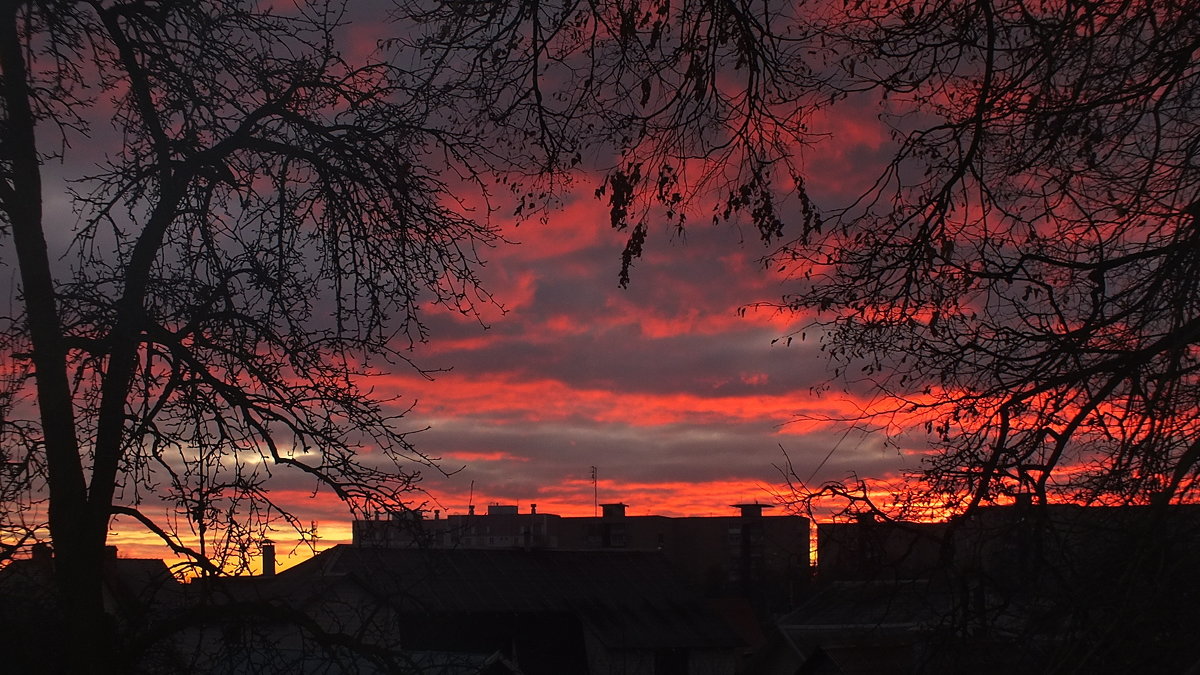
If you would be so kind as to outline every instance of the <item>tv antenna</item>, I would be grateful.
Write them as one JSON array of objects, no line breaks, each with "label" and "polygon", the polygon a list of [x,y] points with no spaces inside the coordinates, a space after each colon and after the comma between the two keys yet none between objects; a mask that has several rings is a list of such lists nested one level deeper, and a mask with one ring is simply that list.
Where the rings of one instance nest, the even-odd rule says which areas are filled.
[{"label": "tv antenna", "polygon": [[594,517],[598,515],[598,472],[597,467],[593,465],[590,469],[591,480],[593,484],[594,500]]}]

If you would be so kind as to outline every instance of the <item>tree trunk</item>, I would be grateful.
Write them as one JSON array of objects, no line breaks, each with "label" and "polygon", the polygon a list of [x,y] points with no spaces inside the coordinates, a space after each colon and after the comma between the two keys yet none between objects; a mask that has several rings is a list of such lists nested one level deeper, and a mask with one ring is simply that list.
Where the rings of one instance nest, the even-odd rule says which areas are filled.
[{"label": "tree trunk", "polygon": [[48,468],[49,525],[55,550],[55,575],[64,621],[63,666],[67,672],[106,672],[114,638],[103,606],[101,569],[107,527],[96,528],[99,519],[87,502],[86,485],[77,438],[72,397],[67,374],[66,351],[44,233],[40,164],[35,141],[36,121],[31,109],[28,73],[17,25],[17,3],[6,2],[0,10],[0,71],[3,75],[3,96],[7,115],[3,141],[12,165],[11,181],[1,187],[0,201],[9,219],[19,269],[36,382],[37,399]]}]

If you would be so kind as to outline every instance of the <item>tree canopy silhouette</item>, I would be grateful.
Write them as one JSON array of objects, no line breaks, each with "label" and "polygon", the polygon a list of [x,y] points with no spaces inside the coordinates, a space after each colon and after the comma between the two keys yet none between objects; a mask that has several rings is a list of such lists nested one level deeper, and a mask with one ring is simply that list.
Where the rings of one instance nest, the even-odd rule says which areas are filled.
[{"label": "tree canopy silhouette", "polygon": [[408,441],[394,405],[360,386],[378,362],[405,363],[405,347],[425,336],[416,310],[433,301],[467,313],[482,296],[475,275],[480,249],[497,241],[493,228],[455,202],[489,164],[481,129],[446,128],[434,113],[441,104],[428,72],[371,57],[346,57],[345,9],[334,3],[313,3],[275,12],[252,3],[96,2],[6,2],[0,10],[0,111],[0,217],[6,241],[4,260],[19,272],[17,313],[2,320],[4,375],[0,399],[4,543],[9,554],[48,523],[74,673],[103,668],[113,640],[101,597],[101,558],[112,517],[133,518],[204,570],[238,569],[271,524],[295,519],[267,489],[292,471],[308,477],[299,490],[330,490],[356,510],[402,508],[426,460]]},{"label": "tree canopy silhouette", "polygon": [[803,271],[802,289],[787,299],[791,309],[816,312],[827,350],[844,365],[858,364],[875,387],[900,402],[902,414],[920,413],[939,448],[924,470],[927,486],[956,505],[970,505],[1021,492],[1045,499],[1136,502],[1195,496],[1200,443],[1197,408],[1200,326],[1200,208],[1196,109],[1200,23],[1188,3],[1075,2],[1018,2],[852,3],[820,24],[840,49],[824,60],[834,73],[827,82],[839,92],[876,92],[898,149],[871,190],[847,207],[830,214],[825,232],[807,232],[779,256]]}]

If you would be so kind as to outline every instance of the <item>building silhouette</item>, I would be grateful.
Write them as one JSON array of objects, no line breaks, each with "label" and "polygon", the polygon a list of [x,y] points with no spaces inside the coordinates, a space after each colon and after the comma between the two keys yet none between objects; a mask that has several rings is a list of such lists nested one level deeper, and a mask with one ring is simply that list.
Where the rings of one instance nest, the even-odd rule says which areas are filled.
[{"label": "building silhouette", "polygon": [[1200,584],[1194,572],[1200,568],[1200,505],[1178,504],[1100,506],[1037,504],[1025,497],[1010,505],[983,507],[943,523],[894,522],[865,517],[818,525],[818,569],[812,591],[789,613],[779,619],[776,640],[758,655],[754,673],[946,673],[1085,672],[1092,673],[1177,672],[1200,673],[1200,659],[1189,639],[1200,630]]},{"label": "building silhouette", "polygon": [[809,519],[797,515],[768,516],[763,513],[772,506],[754,503],[733,505],[737,515],[697,517],[674,517],[651,515],[629,515],[625,503],[601,504],[601,516],[568,517],[538,512],[536,503],[526,512],[520,512],[517,506],[494,504],[478,515],[472,506],[467,514],[442,518],[440,513],[411,512],[353,522],[353,545],[361,547],[401,548],[558,550],[567,551],[651,551],[661,553],[683,580],[707,597],[739,597],[749,599],[763,612],[789,607],[806,587],[811,574],[809,550]]},{"label": "building silhouette", "polygon": [[[1200,628],[1200,505],[1105,506],[1047,505],[1020,500],[1014,505],[986,507],[944,523],[903,523],[864,517],[818,526],[818,572],[811,584],[796,583],[796,568],[807,578],[808,520],[764,514],[765,505],[742,504],[729,516],[686,518],[628,515],[626,504],[607,504],[598,517],[570,518],[498,504],[477,515],[380,518],[354,523],[355,543],[338,545],[277,574],[268,561],[262,575],[175,580],[161,561],[120,558],[113,549],[104,563],[104,599],[118,653],[135,673],[244,673],[411,672],[474,675],[561,673],[647,675],[796,675],[814,673],[1200,672],[1192,638]],[[55,592],[53,550],[39,543],[28,558],[9,560],[0,571],[0,644],[11,672],[55,672],[55,639],[64,625]]]}]

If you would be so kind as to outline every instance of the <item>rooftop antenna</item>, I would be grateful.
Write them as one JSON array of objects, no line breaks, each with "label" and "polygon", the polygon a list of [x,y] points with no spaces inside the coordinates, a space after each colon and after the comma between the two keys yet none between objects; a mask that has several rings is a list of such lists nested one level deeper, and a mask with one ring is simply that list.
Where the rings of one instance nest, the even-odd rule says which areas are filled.
[{"label": "rooftop antenna", "polygon": [[473,495],[474,479],[470,483],[469,495],[468,506],[468,515],[474,515]]},{"label": "rooftop antenna", "polygon": [[591,475],[591,479],[593,484],[594,496],[594,517],[598,516],[598,481],[597,476],[598,474],[597,467],[593,465],[590,467]]}]

